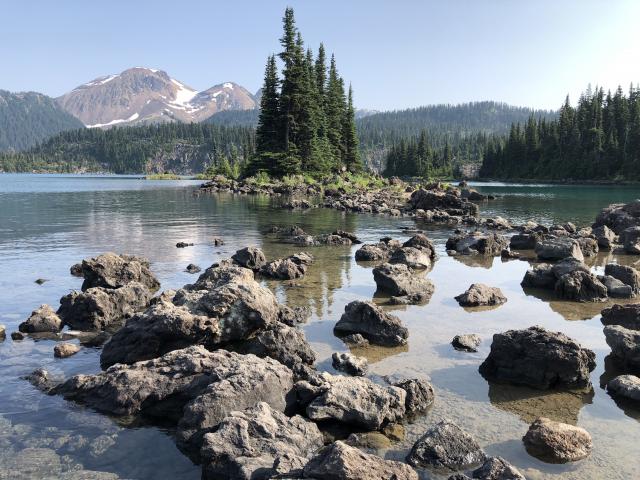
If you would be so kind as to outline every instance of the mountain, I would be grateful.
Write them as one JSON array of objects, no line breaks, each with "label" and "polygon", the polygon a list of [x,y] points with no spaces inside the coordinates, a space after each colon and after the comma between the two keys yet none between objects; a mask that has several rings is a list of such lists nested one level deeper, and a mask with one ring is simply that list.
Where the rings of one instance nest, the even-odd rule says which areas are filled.
[{"label": "mountain", "polygon": [[62,131],[84,127],[81,122],[66,112],[51,98],[40,93],[28,92],[12,93],[0,89],[0,151],[26,149],[51,136]]},{"label": "mountain", "polygon": [[102,128],[118,125],[128,125],[179,121],[187,123],[203,121],[219,111],[253,109],[256,105],[253,95],[244,88],[232,82],[221,83],[203,91],[198,91],[171,77],[165,71],[140,67],[134,67],[118,74],[101,77],[79,86],[70,92],[56,99],[62,108],[82,121],[89,128],[98,127]]}]

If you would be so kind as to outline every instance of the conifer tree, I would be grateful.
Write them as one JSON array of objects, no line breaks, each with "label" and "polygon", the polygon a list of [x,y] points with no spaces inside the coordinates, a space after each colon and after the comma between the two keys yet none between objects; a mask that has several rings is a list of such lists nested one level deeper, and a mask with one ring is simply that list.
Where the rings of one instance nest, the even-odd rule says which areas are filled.
[{"label": "conifer tree", "polygon": [[280,136],[280,126],[279,103],[277,67],[276,65],[275,56],[271,55],[268,60],[265,71],[258,124],[256,132],[256,148],[258,153],[251,166],[252,174],[259,170],[274,171],[276,167],[276,153],[281,151],[282,143]]},{"label": "conifer tree", "polygon": [[331,149],[332,164],[334,169],[339,169],[343,166],[344,152],[344,144],[342,139],[343,127],[343,121],[345,114],[345,103],[344,84],[338,73],[334,56],[332,55],[330,64],[326,97],[326,108],[327,136]]},{"label": "conifer tree", "polygon": [[353,91],[351,85],[349,86],[347,106],[345,113],[343,130],[344,152],[344,163],[348,171],[353,172],[361,171],[362,167],[360,158],[358,145],[359,145],[356,129],[355,116],[355,111],[353,103]]}]

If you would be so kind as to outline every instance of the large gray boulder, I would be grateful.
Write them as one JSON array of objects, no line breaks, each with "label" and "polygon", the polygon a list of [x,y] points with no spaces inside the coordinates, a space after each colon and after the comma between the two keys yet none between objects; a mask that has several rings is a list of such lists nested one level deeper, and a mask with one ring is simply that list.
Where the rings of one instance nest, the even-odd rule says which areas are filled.
[{"label": "large gray boulder", "polygon": [[444,190],[444,189],[427,189],[420,188],[412,193],[409,200],[410,207],[414,210],[442,210],[446,211],[452,215],[469,215],[473,216],[478,213],[479,207],[466,199],[461,198],[459,190],[453,189]]},{"label": "large gray boulder", "polygon": [[108,330],[121,326],[124,321],[140,311],[148,307],[153,295],[147,287],[135,281],[114,289],[99,287],[90,288],[84,291],[75,291],[62,297],[60,301],[60,306],[57,312],[62,319],[64,324],[75,330],[87,331]]},{"label": "large gray boulder", "polygon": [[621,281],[614,277],[609,275],[605,275],[601,276],[597,276],[598,280],[606,287],[608,296],[614,298],[631,298],[635,296],[635,294],[630,286],[625,284]]},{"label": "large gray boulder", "polygon": [[623,283],[631,287],[634,294],[640,293],[640,271],[632,267],[623,265],[614,264],[610,263],[605,266],[605,274],[613,277],[619,280]]},{"label": "large gray boulder", "polygon": [[341,441],[336,441],[319,452],[310,460],[304,468],[304,478],[320,480],[418,480],[418,475],[411,467],[401,462],[386,460],[374,455],[366,453]]},{"label": "large gray boulder", "polygon": [[455,297],[455,298],[460,305],[466,307],[491,306],[506,304],[507,299],[498,287],[490,287],[481,283],[474,283],[462,294]]},{"label": "large gray boulder", "polygon": [[625,252],[632,254],[640,254],[640,226],[633,226],[635,227],[630,227],[622,231],[620,235],[620,240],[624,248]]},{"label": "large gray boulder", "polygon": [[315,385],[308,382],[297,382],[296,387],[299,399],[304,399],[302,403],[308,417],[316,422],[327,421],[338,422],[368,430],[377,430],[386,423],[394,422],[402,418],[406,412],[405,403],[407,393],[402,388],[391,386],[384,387],[376,384],[367,378],[332,375],[328,373],[322,373],[318,377]]},{"label": "large gray boulder", "polygon": [[627,204],[613,204],[601,210],[597,217],[593,227],[607,226],[616,234],[620,234],[624,230],[630,227],[640,226],[640,200],[635,200]]},{"label": "large gray boulder", "polygon": [[235,254],[231,257],[234,262],[240,266],[253,270],[258,270],[266,264],[266,258],[263,252],[260,248],[253,246],[249,246],[235,252]]},{"label": "large gray boulder", "polygon": [[523,439],[527,452],[536,457],[552,463],[565,463],[580,460],[589,456],[593,446],[590,434],[582,428],[564,423],[554,421],[544,417],[538,417],[530,426]]},{"label": "large gray boulder", "polygon": [[25,333],[59,332],[63,325],[63,324],[61,319],[49,305],[44,304],[32,312],[28,319],[23,322],[19,325],[19,331]]},{"label": "large gray boulder", "polygon": [[[300,473],[307,462],[308,456],[323,446],[323,436],[315,423],[309,421],[298,415],[288,417],[279,411],[272,408],[267,403],[261,402],[243,411],[233,411],[221,421],[215,431],[205,434],[200,454],[203,467],[202,480],[224,480],[228,479],[253,480],[257,478],[268,478],[273,475],[294,473],[295,469]],[[278,471],[285,463],[288,467],[285,471]]]},{"label": "large gray boulder", "polygon": [[555,286],[555,294],[561,299],[583,302],[598,302],[605,301],[608,296],[608,291],[606,286],[593,274],[577,270],[566,274],[559,278]]},{"label": "large gray boulder", "polygon": [[305,274],[309,266],[313,263],[314,259],[311,254],[305,252],[301,252],[282,259],[275,260],[264,265],[260,268],[259,272],[264,276],[276,279],[285,280],[300,278]]},{"label": "large gray boulder", "polygon": [[109,252],[93,258],[82,260],[82,275],[84,279],[82,290],[86,290],[94,287],[113,288],[118,288],[133,282],[137,282],[145,286],[152,291],[156,291],[160,287],[160,283],[150,270],[150,265],[148,260],[144,258],[131,255],[120,255]]},{"label": "large gray boulder", "polygon": [[454,235],[447,240],[446,247],[447,251],[454,251],[458,254],[467,255],[474,255],[476,254],[488,256],[499,256],[504,249],[508,247],[509,242],[505,236],[494,233],[486,233],[475,231],[468,233],[459,233]]},{"label": "large gray boulder", "polygon": [[578,241],[574,239],[566,237],[557,237],[555,238],[548,238],[537,243],[535,249],[535,251],[539,259],[544,260],[556,261],[564,259],[568,257],[572,257],[583,262],[584,257]]},{"label": "large gray boulder", "polygon": [[594,352],[585,348],[561,332],[550,332],[539,326],[535,326],[522,330],[512,330],[494,335],[490,353],[478,370],[488,380],[529,386],[540,389],[561,388],[582,388],[590,385],[590,373],[596,366]]},{"label": "large gray boulder", "polygon": [[436,254],[435,247],[432,241],[425,235],[421,233],[417,233],[405,242],[403,243],[403,247],[408,247],[417,248],[427,253],[429,257],[432,262],[436,260]]},{"label": "large gray boulder", "polygon": [[188,285],[177,291],[171,302],[161,299],[144,312],[129,319],[105,346],[101,355],[101,365],[105,368],[116,363],[130,363],[160,356],[169,351],[197,344],[213,349],[225,344],[246,339],[254,333],[277,323],[281,310],[273,293],[256,282],[251,271],[243,268],[221,265],[205,271],[194,285]]},{"label": "large gray boulder", "polygon": [[427,430],[425,434],[416,441],[407,457],[407,462],[415,467],[430,468],[438,471],[454,471],[466,469],[480,464],[485,461],[487,457],[476,441],[467,433],[454,423],[447,421],[442,421]]},{"label": "large gray boulder", "polygon": [[605,309],[600,313],[602,314],[601,321],[604,325],[619,325],[631,330],[640,330],[640,304],[632,304],[624,305],[616,304],[611,307]]},{"label": "large gray boulder", "polygon": [[612,355],[620,362],[627,367],[634,369],[640,368],[640,331],[636,330],[631,330],[618,325],[609,325],[604,327],[604,332],[607,344],[611,347]]},{"label": "large gray boulder", "polygon": [[385,346],[395,346],[407,344],[408,332],[407,328],[403,326],[399,318],[393,315],[387,313],[371,302],[354,301],[345,306],[345,312],[335,326],[334,331],[337,335],[342,336],[353,334],[360,334],[367,339],[369,343]]},{"label": "large gray boulder", "polygon": [[557,279],[553,271],[553,266],[543,263],[535,266],[527,271],[520,285],[525,288],[534,288],[553,289],[556,283]]},{"label": "large gray boulder", "polygon": [[597,241],[600,248],[606,250],[611,249],[614,244],[616,240],[616,235],[609,227],[605,225],[600,226],[592,229],[592,233],[595,237]]},{"label": "large gray boulder", "polygon": [[433,403],[435,398],[435,395],[433,387],[427,380],[421,379],[404,379],[393,384],[393,386],[403,389],[406,393],[406,398],[405,403],[406,413],[414,415],[425,412]]},{"label": "large gray boulder", "polygon": [[374,280],[376,283],[378,291],[389,295],[397,300],[395,303],[401,303],[403,299],[408,303],[414,304],[427,302],[431,297],[434,291],[434,284],[426,277],[414,274],[413,270],[403,264],[394,264],[386,263],[373,269]]},{"label": "large gray boulder", "polygon": [[413,269],[426,269],[431,267],[431,259],[429,250],[423,250],[419,248],[408,246],[404,246],[394,251],[390,258],[389,263],[394,264],[403,264]]},{"label": "large gray boulder", "polygon": [[540,232],[533,232],[529,233],[522,233],[513,235],[510,239],[510,250],[531,250],[535,249],[536,245],[543,239],[543,234]]},{"label": "large gray boulder", "polygon": [[640,402],[640,378],[634,375],[628,374],[620,375],[614,378],[607,383],[607,390],[617,396],[623,397],[635,402]]}]

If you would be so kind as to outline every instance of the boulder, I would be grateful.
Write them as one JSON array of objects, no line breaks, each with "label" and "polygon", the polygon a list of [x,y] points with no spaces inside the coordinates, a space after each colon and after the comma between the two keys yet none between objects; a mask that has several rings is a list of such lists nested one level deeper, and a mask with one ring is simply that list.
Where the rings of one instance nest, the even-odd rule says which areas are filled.
[{"label": "boulder", "polygon": [[335,326],[333,331],[338,335],[360,334],[367,339],[369,343],[385,346],[393,346],[404,345],[407,343],[408,331],[396,316],[384,312],[381,308],[370,302],[354,301],[345,306],[345,312]]},{"label": "boulder", "polygon": [[395,264],[403,264],[413,269],[426,269],[431,267],[430,251],[412,247],[403,246],[393,252],[388,263]]},{"label": "boulder", "polygon": [[307,416],[316,422],[327,421],[338,422],[368,430],[377,430],[386,423],[394,422],[402,418],[405,414],[406,391],[400,388],[392,386],[385,387],[374,383],[366,377],[349,377],[322,373],[318,375],[318,385],[312,385],[306,382],[297,382],[296,387],[299,398],[304,398],[303,405]]},{"label": "boulder", "polygon": [[607,383],[607,390],[615,395],[626,398],[635,402],[640,402],[640,378],[634,375],[626,374],[624,375],[620,375],[614,378]]},{"label": "boulder", "polygon": [[506,304],[507,299],[498,287],[490,287],[484,284],[476,283],[470,286],[464,293],[457,296],[455,298],[460,305],[466,307],[489,306]]},{"label": "boulder", "polygon": [[465,351],[470,352],[477,352],[477,348],[481,343],[481,339],[478,335],[474,334],[466,334],[462,335],[456,335],[453,339],[451,343],[453,347],[457,350]]},{"label": "boulder", "polygon": [[369,341],[361,334],[357,333],[355,334],[351,334],[341,337],[341,340],[346,344],[352,347],[365,347],[370,345]]},{"label": "boulder", "polygon": [[490,353],[478,370],[488,380],[529,386],[540,389],[561,388],[582,388],[590,385],[590,373],[596,366],[594,352],[585,348],[561,332],[550,332],[538,326],[522,330],[512,330],[494,335]]},{"label": "boulder", "polygon": [[235,252],[235,254],[231,257],[234,262],[240,266],[254,270],[258,270],[266,264],[266,258],[263,252],[259,247],[249,246]]},{"label": "boulder", "polygon": [[598,243],[596,239],[591,237],[578,237],[576,239],[580,247],[580,249],[584,257],[590,257],[594,256],[598,253],[599,249]]},{"label": "boulder", "polygon": [[535,288],[554,289],[557,279],[553,272],[552,266],[545,263],[534,266],[534,268],[527,271],[520,285],[525,288]]},{"label": "boulder", "polygon": [[592,233],[595,237],[598,244],[601,249],[607,250],[611,249],[616,240],[616,235],[610,228],[605,225],[600,226],[592,229]]},{"label": "boulder", "polygon": [[620,235],[620,240],[626,253],[633,254],[640,254],[640,226],[633,226],[635,227],[630,227],[622,231]]},{"label": "boulder", "polygon": [[406,392],[405,408],[407,414],[417,414],[422,413],[428,409],[433,404],[435,397],[433,386],[427,380],[419,379],[404,379],[393,384],[393,386],[400,388]]},{"label": "boulder", "polygon": [[555,292],[559,299],[563,299],[581,302],[594,302],[605,301],[607,298],[607,287],[601,283],[595,275],[582,271],[577,270],[566,274],[559,278],[555,286]]},{"label": "boulder", "polygon": [[580,260],[573,257],[569,257],[559,261],[551,267],[551,271],[556,279],[560,279],[563,275],[575,272],[576,271],[581,271],[586,273],[590,273],[590,268]]},{"label": "boulder", "polygon": [[606,287],[608,296],[615,298],[631,298],[635,295],[632,288],[621,281],[609,275],[605,275],[603,276],[597,276],[598,280]]},{"label": "boulder", "polygon": [[254,333],[277,323],[280,316],[280,308],[272,292],[255,281],[251,271],[240,267],[219,266],[205,270],[196,283],[177,291],[172,301],[159,300],[144,312],[129,319],[104,347],[101,356],[101,365],[105,368],[116,363],[130,363],[157,357],[170,351],[197,344],[213,349],[225,344],[246,339]]},{"label": "boulder", "polygon": [[87,331],[110,330],[120,326],[128,318],[149,306],[153,293],[145,286],[137,282],[131,282],[123,286],[114,289],[101,287],[93,287],[83,291],[75,291],[61,298],[57,313],[66,325],[76,330]]},{"label": "boulder", "polygon": [[60,318],[49,305],[44,304],[32,312],[28,319],[19,325],[19,331],[25,333],[57,332],[59,332],[63,325]]},{"label": "boulder", "polygon": [[634,294],[640,293],[640,271],[632,267],[623,265],[614,264],[610,263],[605,266],[605,274],[613,277],[619,280],[623,283],[631,287]]},{"label": "boulder", "polygon": [[472,472],[473,479],[486,480],[526,480],[524,476],[516,468],[501,457],[491,457],[486,460],[482,466]]},{"label": "boulder", "polygon": [[627,204],[612,204],[602,210],[597,217],[593,227],[595,229],[602,226],[607,226],[616,234],[620,234],[624,230],[630,227],[640,226],[640,200],[636,200]]},{"label": "boulder", "polygon": [[477,465],[485,461],[487,457],[476,441],[467,433],[454,423],[447,421],[441,421],[427,430],[425,434],[416,441],[407,457],[407,462],[415,467],[430,468],[438,471],[453,471],[466,469]]},{"label": "boulder", "polygon": [[530,233],[524,233],[513,235],[510,239],[510,250],[531,250],[535,249],[537,244],[543,239],[543,234],[539,232],[534,232]]},{"label": "boulder", "polygon": [[459,190],[449,190],[435,189],[427,190],[420,188],[412,193],[409,200],[409,205],[412,210],[436,210],[455,211],[461,215],[469,215],[473,216],[477,214],[479,210],[478,206],[470,202],[466,199],[461,199]]},{"label": "boulder", "polygon": [[364,244],[356,251],[355,256],[356,261],[380,261],[388,259],[390,255],[390,250],[387,245],[387,244],[383,242],[379,242],[378,244]]},{"label": "boulder", "polygon": [[224,242],[223,238],[222,238],[218,236],[214,236],[211,240],[214,246],[220,246],[224,245],[225,242]]},{"label": "boulder", "polygon": [[341,441],[337,441],[319,451],[304,467],[304,478],[320,480],[418,480],[418,474],[409,466],[398,461],[385,460],[377,456],[365,453],[358,449],[350,446]]},{"label": "boulder", "polygon": [[[268,478],[272,475],[291,473],[291,470],[302,470],[306,463],[310,454],[323,446],[323,436],[315,423],[309,421],[298,415],[288,417],[279,411],[273,409],[267,403],[261,402],[243,411],[233,411],[220,422],[216,430],[205,435],[200,453],[203,469],[202,480],[220,480],[227,479],[250,480],[258,478]],[[289,467],[286,471],[276,471],[286,463]]]},{"label": "boulder", "polygon": [[199,273],[201,270],[202,269],[198,266],[192,263],[188,265],[187,266],[185,270],[185,271],[192,274]]},{"label": "boulder", "polygon": [[150,265],[148,260],[144,258],[131,255],[119,255],[109,252],[93,258],[82,260],[82,275],[85,279],[82,286],[82,291],[95,287],[99,287],[115,289],[133,282],[137,282],[145,286],[150,290],[154,292],[159,289],[160,283],[150,270]]},{"label": "boulder", "polygon": [[59,358],[66,358],[72,356],[80,351],[80,346],[75,344],[63,342],[64,343],[59,343],[54,346],[54,357]]},{"label": "boulder", "polygon": [[301,252],[285,258],[272,261],[261,267],[259,271],[262,275],[272,278],[284,280],[296,279],[302,277],[306,273],[308,266],[313,263],[313,256],[305,252]]},{"label": "boulder", "polygon": [[590,434],[582,428],[567,424],[554,421],[544,417],[539,417],[530,426],[522,440],[528,453],[542,460],[552,463],[565,463],[580,460],[589,456],[593,446]]},{"label": "boulder", "polygon": [[428,253],[429,257],[432,262],[436,260],[436,254],[435,247],[432,241],[424,234],[418,233],[413,236],[401,245],[404,247],[410,247],[417,248]]},{"label": "boulder", "polygon": [[362,376],[366,375],[368,368],[368,360],[364,357],[358,357],[350,353],[342,353],[334,352],[332,355],[332,366],[337,370],[356,376]]},{"label": "boulder", "polygon": [[600,313],[602,314],[601,321],[604,325],[619,325],[632,330],[640,330],[640,304],[632,304],[624,305],[616,304],[611,307],[605,309]]},{"label": "boulder", "polygon": [[535,248],[535,251],[539,259],[544,260],[556,261],[564,259],[568,257],[572,257],[583,262],[584,257],[578,241],[574,239],[566,237],[557,237],[555,238],[549,238],[538,242]]},{"label": "boulder", "polygon": [[408,303],[423,303],[428,301],[432,296],[434,289],[433,283],[426,277],[414,274],[413,270],[402,264],[394,264],[386,263],[373,269],[374,280],[376,283],[378,291],[389,295],[393,297],[405,297]]},{"label": "boulder", "polygon": [[607,344],[611,347],[612,355],[621,363],[627,367],[634,369],[640,368],[640,331],[636,330],[631,330],[618,325],[609,325],[604,327],[604,332]]},{"label": "boulder", "polygon": [[490,256],[499,256],[504,248],[508,248],[509,242],[506,237],[495,233],[487,234],[477,231],[469,233],[458,233],[454,235],[447,240],[446,247],[447,251],[454,251],[458,254],[469,255],[474,255],[476,254]]}]

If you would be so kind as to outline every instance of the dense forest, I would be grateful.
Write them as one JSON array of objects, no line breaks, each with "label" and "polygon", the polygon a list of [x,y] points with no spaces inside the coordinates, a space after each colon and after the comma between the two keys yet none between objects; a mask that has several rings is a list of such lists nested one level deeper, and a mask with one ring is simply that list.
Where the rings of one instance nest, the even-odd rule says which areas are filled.
[{"label": "dense forest", "polygon": [[525,123],[513,123],[506,138],[490,142],[479,174],[485,178],[513,179],[590,180],[640,180],[640,88],[632,85],[627,95],[619,88],[613,93],[605,93],[603,88],[589,89],[581,95],[576,108],[571,105],[568,97],[560,110],[558,119],[552,120],[531,116]]},{"label": "dense forest", "polygon": [[4,90],[0,90],[0,151],[16,151],[29,148],[49,137],[65,130],[82,128],[83,124],[77,119],[60,108],[52,98],[33,92],[12,93]]},{"label": "dense forest", "polygon": [[301,173],[321,174],[344,169],[353,172],[361,169],[353,103],[353,93],[351,87],[345,92],[344,80],[339,76],[334,55],[328,66],[324,47],[321,43],[316,57],[310,49],[305,49],[302,37],[295,24],[293,9],[287,7],[283,20],[283,35],[280,40],[282,51],[278,54],[283,70],[279,73],[275,55],[270,56],[267,61],[260,101],[260,111],[256,133],[256,153],[247,166],[247,173],[265,172],[276,176]]},{"label": "dense forest", "polygon": [[188,174],[202,172],[208,168],[244,162],[254,151],[254,129],[246,127],[229,127],[207,124],[168,123],[164,124],[129,127],[118,127],[107,130],[95,129],[80,129],[60,133],[38,146],[21,153],[0,153],[0,171],[57,171],[61,172],[98,171],[117,173],[162,173],[166,171]]}]

